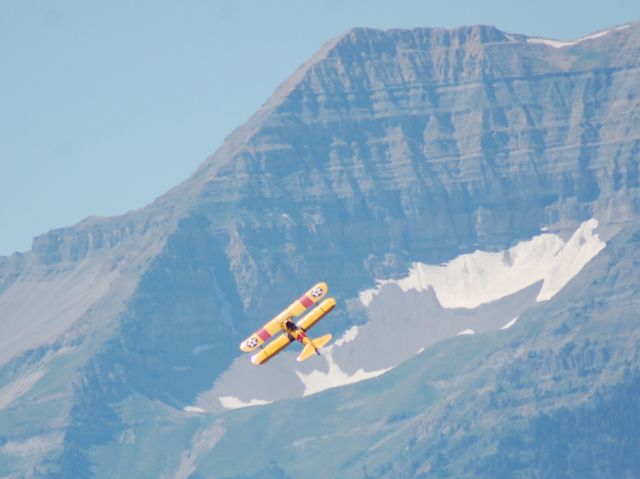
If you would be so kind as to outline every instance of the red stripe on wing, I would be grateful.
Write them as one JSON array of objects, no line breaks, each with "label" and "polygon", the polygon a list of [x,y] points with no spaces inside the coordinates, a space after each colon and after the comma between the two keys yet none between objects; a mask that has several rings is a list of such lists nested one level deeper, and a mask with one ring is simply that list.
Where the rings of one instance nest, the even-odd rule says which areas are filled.
[{"label": "red stripe on wing", "polygon": [[299,298],[299,300],[305,308],[309,308],[310,306],[314,304],[312,299],[310,298],[305,294]]},{"label": "red stripe on wing", "polygon": [[262,329],[256,333],[260,338],[264,341],[268,340],[272,335],[265,329]]}]

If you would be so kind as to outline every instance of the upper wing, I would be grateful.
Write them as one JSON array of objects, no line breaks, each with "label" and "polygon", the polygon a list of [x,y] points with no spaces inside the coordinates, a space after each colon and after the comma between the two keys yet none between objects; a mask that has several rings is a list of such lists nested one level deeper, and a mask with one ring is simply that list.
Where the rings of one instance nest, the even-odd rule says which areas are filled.
[{"label": "upper wing", "polygon": [[254,364],[258,365],[262,364],[266,362],[270,359],[288,346],[292,341],[287,333],[283,333],[277,338],[266,346],[259,352],[252,356],[251,360]]},{"label": "upper wing", "polygon": [[336,305],[336,302],[334,298],[328,298],[321,303],[313,310],[302,318],[297,324],[300,327],[305,331],[309,329],[313,326],[332,310],[333,310]]},{"label": "upper wing", "polygon": [[281,330],[281,323],[284,319],[296,317],[324,297],[328,290],[327,284],[322,282],[315,285],[280,313],[268,322],[262,328],[246,339],[240,345],[240,349],[245,352],[249,352],[254,350]]}]

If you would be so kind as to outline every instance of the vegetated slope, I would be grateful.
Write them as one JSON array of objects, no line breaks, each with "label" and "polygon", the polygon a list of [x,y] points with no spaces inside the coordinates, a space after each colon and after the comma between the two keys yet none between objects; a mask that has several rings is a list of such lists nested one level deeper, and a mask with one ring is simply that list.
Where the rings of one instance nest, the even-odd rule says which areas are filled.
[{"label": "vegetated slope", "polygon": [[[220,440],[219,428],[195,437],[201,422],[180,410],[214,382],[237,355],[237,343],[304,285],[326,279],[341,302],[374,285],[374,279],[403,276],[413,261],[436,264],[475,249],[500,250],[538,233],[543,225],[560,234],[571,232],[583,221],[596,217],[605,236],[638,217],[638,194],[640,27],[636,24],[560,50],[484,26],[455,29],[353,30],[331,41],[277,90],[272,98],[185,182],[147,207],[117,218],[95,219],[36,238],[32,252],[0,259],[0,324],[3,332],[0,377],[0,437],[3,474],[113,477],[136,471],[136,477],[153,477],[193,468],[202,446]],[[336,333],[361,319],[348,316],[342,308],[330,318]]]}]

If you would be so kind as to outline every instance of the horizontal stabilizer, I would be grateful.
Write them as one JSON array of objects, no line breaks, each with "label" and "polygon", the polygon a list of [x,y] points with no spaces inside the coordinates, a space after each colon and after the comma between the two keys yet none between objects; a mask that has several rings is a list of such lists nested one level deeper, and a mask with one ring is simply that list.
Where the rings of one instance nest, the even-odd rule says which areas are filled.
[{"label": "horizontal stabilizer", "polygon": [[324,346],[332,340],[332,334],[328,334],[315,339],[306,344],[304,348],[300,354],[297,358],[297,361],[301,362],[316,354],[319,349]]}]

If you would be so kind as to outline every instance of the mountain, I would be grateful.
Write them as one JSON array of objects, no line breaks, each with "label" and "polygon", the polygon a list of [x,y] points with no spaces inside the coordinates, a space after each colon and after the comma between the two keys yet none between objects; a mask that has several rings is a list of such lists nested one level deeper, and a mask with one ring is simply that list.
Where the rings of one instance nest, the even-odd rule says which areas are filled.
[{"label": "mountain", "polygon": [[[640,23],[631,23],[566,43],[505,33],[489,26],[383,31],[356,28],[328,42],[277,89],[271,98],[184,182],[148,206],[119,217],[91,219],[35,238],[31,252],[0,258],[0,474],[10,477],[300,477],[537,477],[640,477],[635,451],[638,441],[638,285],[640,106]],[[334,332],[339,340],[323,357],[297,367],[286,352],[258,370],[236,349],[240,341],[320,278],[328,282],[339,306],[316,330]]]}]

